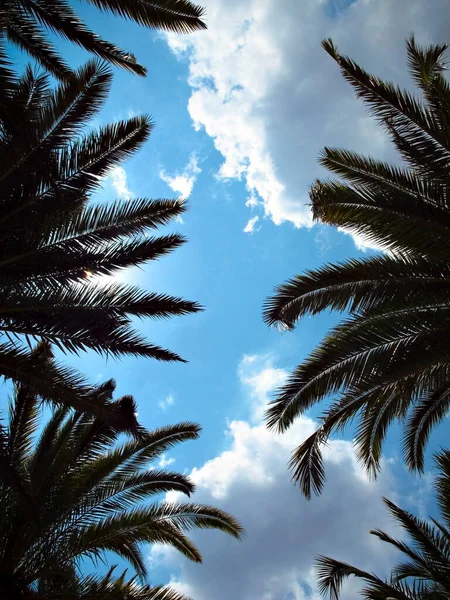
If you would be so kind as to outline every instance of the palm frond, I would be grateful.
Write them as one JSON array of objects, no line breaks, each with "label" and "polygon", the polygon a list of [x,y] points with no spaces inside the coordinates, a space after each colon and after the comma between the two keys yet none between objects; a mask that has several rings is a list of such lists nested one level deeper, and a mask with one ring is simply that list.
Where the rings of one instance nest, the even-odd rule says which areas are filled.
[{"label": "palm frond", "polygon": [[403,444],[404,450],[405,461],[408,467],[422,472],[424,471],[424,455],[426,444],[432,429],[436,425],[445,418],[450,407],[450,381],[448,380],[437,388],[427,389],[424,395],[413,409],[406,424]]},{"label": "palm frond", "polygon": [[36,431],[38,422],[38,399],[27,387],[22,384],[18,386],[15,395],[15,402],[10,404],[10,414],[8,435],[10,447],[9,452],[13,463],[20,468],[27,459],[33,442],[33,435]]},{"label": "palm frond", "polygon": [[58,53],[47,37],[43,33],[34,20],[26,12],[22,11],[18,14],[9,12],[7,21],[6,34],[10,42],[11,42],[26,52],[44,67],[49,72],[61,79],[68,79],[71,75],[71,69],[65,62]]},{"label": "palm frond", "polygon": [[[191,423],[182,423],[148,432],[142,430],[139,435],[122,441],[117,430],[103,420],[65,407],[54,412],[42,428],[42,411],[38,411],[37,424],[20,387],[15,388],[15,407],[10,413],[8,427],[0,427],[0,472],[5,464],[13,466],[20,446],[26,446],[26,457],[15,471],[17,482],[2,476],[0,484],[2,539],[0,543],[0,560],[4,576],[0,581],[0,593],[5,594],[5,585],[13,585],[17,593],[25,595],[39,590],[47,598],[90,598],[115,598],[123,600],[120,594],[129,589],[129,598],[172,598],[170,591],[162,587],[153,588],[141,582],[127,588],[125,576],[112,577],[114,568],[103,578],[82,576],[79,567],[81,559],[105,560],[105,552],[112,552],[127,561],[141,581],[146,575],[147,571],[142,544],[158,543],[169,544],[197,563],[201,561],[200,552],[187,535],[192,529],[213,529],[225,532],[237,539],[242,539],[243,529],[232,516],[217,508],[200,504],[155,502],[155,496],[167,492],[180,492],[190,496],[195,487],[186,475],[151,467],[151,463],[175,444],[198,436],[199,427]],[[113,399],[115,383],[108,380],[91,391],[91,399],[112,405],[125,402],[134,404],[133,398],[126,396],[118,400]],[[22,427],[25,439],[35,425],[42,429],[39,438],[31,443],[21,444],[17,431]],[[25,412],[30,415],[28,424]]]},{"label": "palm frond", "polygon": [[342,586],[345,580],[352,576],[356,577],[370,584],[374,590],[380,593],[380,598],[386,599],[391,596],[397,600],[407,600],[407,596],[400,591],[374,575],[354,567],[346,563],[322,556],[319,556],[316,562],[316,571],[318,578],[319,591],[323,595],[329,594],[331,600],[338,600]]},{"label": "palm frond", "polygon": [[115,14],[132,20],[146,27],[187,34],[188,33],[206,28],[205,24],[202,20],[205,10],[201,7],[188,0],[154,0],[150,3],[144,0],[137,0],[125,2],[118,0],[85,0],[102,10],[110,11]]},{"label": "palm frond", "polygon": [[409,257],[395,258],[388,256],[376,256],[366,259],[351,259],[341,264],[329,264],[314,271],[308,271],[303,275],[299,275],[277,288],[274,295],[265,302],[263,317],[266,323],[270,325],[278,324],[286,328],[292,328],[300,318],[309,314],[314,315],[327,309],[353,314],[366,313],[400,299],[399,306],[404,306],[410,302],[419,301],[423,298],[431,299],[436,294],[442,291],[445,296],[446,285],[450,285],[450,271],[447,263],[434,261],[428,258]]},{"label": "palm frond", "polygon": [[397,194],[391,193],[376,194],[359,186],[350,186],[339,182],[331,181],[329,182],[317,182],[311,187],[310,195],[313,205],[313,217],[326,224],[341,227],[350,232],[362,235],[368,242],[382,247],[396,255],[434,256],[438,259],[447,257],[447,250],[438,244],[448,244],[450,233],[447,215],[441,219],[444,210],[425,204],[415,207],[413,203]]},{"label": "palm frond", "polygon": [[417,100],[408,92],[391,83],[385,82],[375,76],[368,73],[348,57],[341,55],[330,40],[326,40],[322,43],[324,48],[338,64],[345,79],[354,87],[357,97],[361,98],[369,107],[373,113],[385,126],[393,139],[395,145],[402,155],[410,164],[414,168],[425,175],[440,178],[445,176],[450,159],[450,132],[444,128],[431,111]]},{"label": "palm frond", "polygon": [[438,505],[447,525],[447,528],[450,529],[450,454],[449,450],[444,449],[435,456],[435,461],[440,471],[438,476],[436,479],[436,493]]},{"label": "palm frond", "polygon": [[95,54],[106,61],[142,76],[146,75],[146,70],[142,65],[138,64],[133,54],[124,51],[115,45],[104,40],[89,29],[72,8],[65,0],[32,0],[27,0],[27,8],[36,21],[43,25],[53,32]]},{"label": "palm frond", "polygon": [[74,408],[80,411],[86,411],[97,416],[104,421],[123,431],[133,430],[137,425],[134,406],[124,406],[99,400],[92,397],[92,387],[76,372],[60,365],[54,360],[48,347],[47,354],[28,353],[11,344],[7,345],[3,344],[0,348],[0,373],[5,377],[25,386],[33,393],[43,399],[57,404]]},{"label": "palm frond", "polygon": [[[119,356],[124,354],[149,357],[166,361],[183,361],[177,353],[150,342],[138,334],[133,323],[133,316],[160,318],[197,312],[202,309],[199,304],[168,295],[115,284],[104,285],[99,276],[112,276],[120,269],[141,265],[161,257],[179,247],[185,240],[181,235],[149,236],[149,231],[167,223],[186,209],[182,200],[118,200],[110,204],[88,205],[91,193],[117,164],[132,155],[148,137],[152,126],[149,118],[144,115],[102,127],[96,133],[86,134],[86,125],[102,106],[110,85],[111,75],[103,63],[92,61],[74,73],[52,91],[48,77],[27,69],[21,78],[5,74],[4,119],[0,118],[4,133],[0,138],[0,152],[4,157],[0,169],[0,230],[2,237],[0,268],[2,279],[0,294],[5,309],[0,312],[0,335],[4,335],[4,356],[0,358],[0,375],[25,383],[30,347],[42,340],[64,352],[79,352],[91,349],[105,355]],[[82,410],[91,410],[99,418],[106,418],[106,408],[116,413],[112,420],[117,428],[138,431],[133,407],[123,400],[121,405],[92,401],[92,387],[78,375],[52,362],[45,387],[44,372],[33,374],[32,392],[44,399],[52,400]],[[38,8],[31,9],[44,20],[41,2]]]},{"label": "palm frond", "polygon": [[[10,41],[32,56],[49,72],[61,79],[70,79],[71,71],[49,40],[46,33],[56,34],[72,42],[112,64],[142,76],[146,75],[146,68],[138,63],[134,55],[103,39],[85,24],[67,0],[19,0],[15,2],[3,0],[0,26]],[[188,0],[128,0],[124,2],[120,0],[86,0],[102,11],[107,11],[126,19],[131,20],[145,27],[186,34],[207,28],[202,18],[205,10]]]},{"label": "palm frond", "polygon": [[120,200],[103,204],[97,204],[87,207],[70,221],[64,223],[49,234],[48,242],[53,243],[82,238],[100,242],[113,240],[125,235],[136,235],[144,232],[148,229],[164,225],[182,215],[186,210],[186,203],[182,200],[171,200],[167,199],[157,200],[142,198],[128,200],[126,203]]},{"label": "palm frond", "polygon": [[[151,586],[147,584],[143,585],[136,582],[134,578],[127,580],[125,577],[125,573],[118,577],[113,577],[113,568],[106,576],[100,576],[92,575],[83,577],[72,583],[71,587],[65,589],[66,598],[77,600],[122,600],[126,597],[126,600],[191,600],[168,586]],[[60,600],[58,597],[54,600]]]},{"label": "palm frond", "polygon": [[12,67],[12,63],[5,52],[5,45],[4,38],[0,36],[0,112],[0,122],[7,118],[6,105],[9,105],[9,99],[16,89],[17,83],[17,77]]},{"label": "palm frond", "polygon": [[296,417],[324,399],[331,401],[331,407],[323,412],[319,429],[296,449],[290,463],[294,479],[307,497],[322,490],[325,474],[321,448],[331,434],[359,416],[355,442],[358,459],[374,477],[380,469],[384,438],[391,424],[398,419],[403,429],[403,448],[406,464],[411,469],[424,470],[424,452],[431,430],[447,415],[450,384],[450,355],[447,350],[449,307],[448,270],[450,239],[449,185],[450,147],[450,85],[444,76],[446,44],[420,48],[412,37],[406,42],[410,71],[422,94],[420,98],[367,72],[348,57],[340,54],[330,39],[322,45],[338,64],[344,77],[390,135],[406,164],[398,166],[341,149],[325,148],[320,159],[322,165],[341,179],[315,182],[310,191],[313,215],[316,220],[362,236],[385,250],[385,254],[328,265],[295,277],[277,288],[264,305],[263,317],[267,324],[292,329],[301,318],[330,309],[346,314],[280,389],[266,412],[267,425],[281,432],[291,426]]}]

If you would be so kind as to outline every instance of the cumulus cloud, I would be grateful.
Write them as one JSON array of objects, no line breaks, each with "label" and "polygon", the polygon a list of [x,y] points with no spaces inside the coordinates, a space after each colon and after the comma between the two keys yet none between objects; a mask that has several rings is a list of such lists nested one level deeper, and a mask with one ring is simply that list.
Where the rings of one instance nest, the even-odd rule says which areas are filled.
[{"label": "cumulus cloud", "polygon": [[184,198],[188,198],[192,192],[193,187],[197,177],[201,173],[201,169],[198,164],[198,160],[195,154],[192,154],[187,164],[181,173],[177,173],[173,175],[169,175],[163,170],[160,171],[160,178],[174,191],[180,194]]},{"label": "cumulus cloud", "polygon": [[259,216],[255,216],[251,218],[250,218],[245,227],[243,230],[246,233],[253,233],[256,231],[255,226],[256,228],[256,224],[259,220]]},{"label": "cumulus cloud", "polygon": [[[370,571],[383,572],[392,564],[393,555],[387,548],[368,533],[371,528],[380,527],[392,533],[394,525],[381,504],[381,496],[386,495],[396,501],[394,482],[387,464],[380,481],[370,482],[356,462],[351,443],[346,441],[332,441],[324,453],[328,478],[324,494],[307,502],[292,484],[286,465],[293,447],[316,429],[316,423],[311,419],[303,417],[283,436],[270,433],[261,421],[260,409],[267,401],[272,391],[285,380],[286,371],[276,367],[272,357],[265,355],[249,355],[243,357],[238,369],[238,376],[248,400],[250,420],[231,421],[227,428],[228,448],[192,471],[191,476],[197,487],[195,501],[217,505],[234,514],[246,528],[246,539],[240,543],[217,532],[194,532],[193,537],[203,551],[205,561],[201,567],[191,564],[172,549],[155,545],[149,558],[153,564],[161,560],[172,572],[172,583],[181,591],[199,600],[252,600],[259,598],[266,600],[302,600],[308,598],[318,599],[313,569],[315,555],[323,554],[351,562]],[[355,589],[354,584],[346,588],[348,598]],[[169,494],[169,500],[177,500],[177,494]]]},{"label": "cumulus cloud", "polygon": [[162,400],[158,403],[161,410],[166,410],[170,407],[174,405],[175,401],[175,399],[173,395],[172,394],[168,394],[165,399]]},{"label": "cumulus cloud", "polygon": [[[224,156],[218,177],[243,181],[249,193],[247,204],[278,225],[288,220],[297,227],[312,225],[307,191],[314,179],[324,174],[317,164],[317,156],[324,146],[340,146],[392,160],[394,155],[381,129],[354,97],[350,87],[343,80],[336,65],[320,47],[322,38],[331,36],[340,48],[374,72],[407,85],[404,39],[413,30],[420,42],[447,41],[450,22],[450,15],[446,0],[359,0],[338,2],[334,0],[285,0],[282,5],[276,0],[231,0],[206,0],[208,31],[194,36],[167,35],[169,45],[176,54],[188,61],[192,92],[188,107],[195,129],[203,129],[213,139],[215,147]],[[371,245],[358,239],[359,247]]]},{"label": "cumulus cloud", "polygon": [[127,174],[124,168],[120,166],[117,166],[112,168],[109,172],[108,177],[117,193],[121,198],[130,199],[133,194],[129,189],[127,183]]}]

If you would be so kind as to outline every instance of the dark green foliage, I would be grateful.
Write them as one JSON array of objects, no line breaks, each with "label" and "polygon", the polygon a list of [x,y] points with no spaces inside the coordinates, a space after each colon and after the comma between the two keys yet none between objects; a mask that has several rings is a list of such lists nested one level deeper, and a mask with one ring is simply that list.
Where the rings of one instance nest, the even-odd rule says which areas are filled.
[{"label": "dark green foliage", "polygon": [[397,564],[391,569],[390,579],[383,579],[342,562],[326,557],[319,557],[317,564],[317,571],[319,582],[319,588],[322,594],[329,594],[331,600],[338,600],[342,585],[348,577],[353,576],[368,585],[362,591],[362,595],[369,600],[385,600],[392,598],[399,600],[447,600],[450,596],[450,508],[449,504],[450,494],[450,451],[444,451],[435,458],[440,471],[436,483],[437,499],[442,518],[440,521],[434,519],[424,520],[418,518],[385,499],[386,504],[392,516],[404,531],[408,539],[396,539],[378,529],[371,532],[375,536],[394,547],[405,557],[405,561]]},{"label": "dark green foliage", "polygon": [[[2,0],[0,8],[0,36],[4,35],[11,42],[29,54],[49,72],[59,78],[64,79],[71,76],[71,70],[47,37],[47,32],[52,32],[78,45],[102,59],[140,75],[146,75],[146,69],[138,63],[132,54],[103,39],[89,29],[79,16],[69,0]],[[202,19],[204,9],[187,0],[84,0],[102,11],[109,12],[149,28],[182,33],[189,33],[206,27]]]},{"label": "dark green foliage", "polygon": [[[30,388],[18,384],[11,404],[8,422],[0,427],[0,598],[61,598],[162,599],[164,590],[140,585],[134,580],[114,579],[111,572],[104,578],[84,577],[79,570],[81,557],[102,560],[105,551],[114,552],[131,564],[141,582],[147,574],[141,546],[145,543],[160,543],[172,545],[192,561],[201,562],[200,552],[184,533],[193,529],[219,529],[239,539],[242,535],[242,528],[231,516],[213,507],[189,503],[173,503],[155,500],[156,495],[170,491],[180,492],[190,496],[194,489],[192,482],[184,475],[149,466],[175,444],[198,437],[199,427],[191,423],[182,423],[148,432],[141,430],[138,436],[123,440],[117,430],[100,419],[64,408],[55,410],[47,423],[43,424],[40,402]],[[112,397],[114,383],[109,381],[97,388],[97,396]],[[134,403],[132,398],[124,398],[114,403],[126,401]],[[171,591],[174,600],[180,597]]]},{"label": "dark green foliage", "polygon": [[395,166],[345,150],[325,148],[320,163],[341,178],[337,180],[315,182],[310,193],[314,218],[324,223],[345,228],[386,249],[386,254],[329,265],[296,277],[276,289],[275,295],[265,303],[264,320],[290,330],[301,317],[330,309],[348,313],[290,378],[268,410],[268,426],[285,431],[297,416],[324,399],[330,399],[330,404],[321,417],[322,427],[295,451],[291,463],[295,480],[299,481],[304,494],[320,493],[325,478],[320,448],[332,434],[359,416],[355,441],[358,457],[371,474],[376,475],[380,467],[383,440],[391,423],[398,419],[403,425],[403,451],[408,468],[422,471],[424,467],[424,449],[432,428],[448,413],[450,401],[450,85],[443,76],[445,45],[419,48],[412,37],[407,43],[410,72],[423,95],[420,99],[366,72],[350,59],[340,54],[329,39],[323,43],[325,49],[337,62],[343,75],[385,129],[403,159],[404,166]]},{"label": "dark green foliage", "polygon": [[[175,234],[157,237],[149,233],[185,212],[184,200],[152,200],[144,198],[89,205],[88,201],[110,169],[134,153],[150,135],[151,123],[147,116],[135,117],[87,133],[85,124],[96,114],[108,92],[111,76],[102,63],[90,62],[54,91],[50,89],[48,76],[34,74],[29,68],[20,79],[12,73],[5,56],[0,53],[0,236],[2,241],[0,251],[0,375],[31,386],[41,397],[100,415],[105,412],[92,401],[92,390],[77,374],[58,366],[41,353],[32,354],[30,350],[40,339],[64,352],[78,352],[91,349],[108,356],[134,355],[169,361],[183,360],[176,354],[149,342],[138,334],[132,324],[132,317],[165,318],[199,311],[199,305],[179,298],[145,291],[133,286],[107,282],[99,276],[110,276],[125,268],[140,265],[165,255],[181,245],[185,238]],[[135,419],[131,406],[126,419],[126,430]]]},{"label": "dark green foliage", "polygon": [[54,580],[49,584],[40,586],[37,592],[26,597],[38,600],[164,600],[191,600],[168,586],[152,586],[145,584],[140,584],[135,578],[127,579],[126,572],[117,577],[112,576],[116,568],[112,568],[105,576],[94,576],[78,577],[67,579],[59,578],[57,585]]}]

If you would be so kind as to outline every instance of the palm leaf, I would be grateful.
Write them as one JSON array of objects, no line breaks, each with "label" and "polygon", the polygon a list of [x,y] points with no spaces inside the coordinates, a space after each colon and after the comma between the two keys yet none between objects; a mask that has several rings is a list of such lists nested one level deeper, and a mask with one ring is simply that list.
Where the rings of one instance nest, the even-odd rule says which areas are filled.
[{"label": "palm leaf", "polygon": [[[189,495],[195,490],[192,482],[185,475],[150,466],[161,454],[178,443],[198,436],[199,427],[191,423],[182,423],[148,432],[141,431],[139,436],[123,440],[116,429],[101,419],[65,408],[54,411],[47,423],[42,423],[43,412],[38,411],[37,416],[28,408],[38,401],[24,396],[22,388],[16,387],[7,427],[0,427],[0,469],[3,475],[3,465],[14,465],[20,450],[25,458],[15,472],[17,482],[6,477],[0,478],[0,486],[2,537],[0,541],[0,560],[3,575],[0,579],[0,593],[6,598],[12,589],[20,595],[42,593],[36,598],[115,598],[123,600],[121,594],[131,592],[126,598],[178,598],[165,588],[148,586],[143,581],[147,571],[143,544],[158,543],[169,544],[194,561],[201,561],[200,552],[187,535],[192,529],[217,529],[241,540],[243,530],[234,518],[218,508],[192,503],[169,503],[159,501],[158,494],[177,491]],[[105,577],[83,577],[79,565],[82,559],[105,560],[105,552],[112,552],[126,560],[141,581],[125,580],[125,575],[113,577],[113,567]],[[114,382],[108,380],[91,391],[91,399],[112,405],[126,401],[135,404],[131,397],[113,400]],[[29,440],[31,431],[37,427],[42,431],[37,440]]]},{"label": "palm leaf", "polygon": [[[3,0],[0,16],[0,27],[5,33],[10,41],[29,54],[51,73],[61,79],[70,79],[71,71],[46,36],[46,32],[59,35],[112,64],[142,76],[146,74],[146,68],[138,63],[134,55],[105,40],[89,29],[66,0]],[[188,33],[207,28],[202,18],[205,10],[188,0],[137,0],[86,0],[102,11],[107,11],[126,19],[131,20],[145,27],[181,33]]]},{"label": "palm leaf", "polygon": [[[30,370],[30,347],[42,340],[64,352],[79,352],[92,349],[104,355],[120,356],[124,354],[149,357],[167,361],[183,361],[178,354],[146,340],[135,329],[133,317],[165,318],[200,311],[200,305],[173,296],[114,284],[104,285],[99,276],[114,276],[118,270],[141,265],[161,257],[179,247],[186,240],[180,235],[151,236],[147,233],[183,213],[186,204],[180,200],[117,200],[113,203],[88,205],[91,194],[114,167],[134,153],[148,137],[152,126],[148,116],[136,117],[100,128],[96,133],[86,133],[86,125],[102,106],[110,85],[111,76],[104,64],[93,60],[52,90],[49,77],[27,69],[21,79],[6,72],[1,122],[0,152],[5,158],[0,167],[0,226],[2,234],[0,269],[2,280],[0,295],[4,310],[0,312],[0,334],[5,338],[1,342],[0,375],[24,383],[31,377],[32,392],[41,398],[82,410],[92,410],[93,414],[118,428],[138,432],[134,406],[123,399],[120,404],[93,400],[91,386],[79,375],[52,362],[48,371]],[[43,1],[31,0],[34,12],[43,21]],[[109,409],[117,414],[107,417]],[[48,18],[56,18],[50,10]]]},{"label": "palm leaf", "polygon": [[124,2],[120,2],[120,0],[86,0],[90,3],[102,10],[110,11],[115,14],[133,20],[138,23],[147,27],[154,28],[181,33],[189,33],[196,30],[207,28],[201,18],[205,12],[203,8],[195,4],[189,0],[152,0],[152,3],[145,0],[139,0]]},{"label": "palm leaf", "polygon": [[390,135],[406,164],[397,166],[345,150],[325,148],[320,159],[322,165],[341,179],[315,182],[310,191],[314,219],[359,235],[385,249],[385,254],[328,265],[295,277],[275,289],[275,294],[264,303],[263,318],[268,324],[291,330],[301,318],[330,309],[346,314],[304,362],[297,367],[268,408],[266,418],[268,426],[281,432],[290,427],[296,417],[326,398],[332,405],[322,414],[320,428],[294,451],[290,464],[294,479],[307,497],[322,490],[325,476],[321,447],[333,432],[342,428],[358,416],[355,444],[358,458],[373,477],[380,471],[384,439],[390,426],[397,419],[403,428],[403,449],[407,466],[412,469],[424,470],[424,453],[431,430],[447,415],[450,380],[448,344],[449,293],[448,250],[450,243],[449,183],[450,147],[450,86],[444,77],[446,45],[437,45],[420,48],[412,37],[406,42],[410,70],[423,95],[419,100],[412,94],[367,72],[348,57],[341,54],[329,39],[323,42],[324,48],[338,64],[344,77]]},{"label": "palm leaf", "polygon": [[55,48],[37,25],[33,18],[23,12],[17,14],[9,12],[7,20],[6,33],[9,41],[28,53],[47,70],[55,76],[61,79],[69,78],[71,74],[70,68],[64,61],[57,52]]}]

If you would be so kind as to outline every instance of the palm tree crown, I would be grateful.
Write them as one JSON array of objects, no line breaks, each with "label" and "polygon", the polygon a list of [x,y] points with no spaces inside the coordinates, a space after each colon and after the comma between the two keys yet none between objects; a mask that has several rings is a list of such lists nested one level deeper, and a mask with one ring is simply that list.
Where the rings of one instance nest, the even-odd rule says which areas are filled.
[{"label": "palm tree crown", "polygon": [[[47,30],[53,32],[95,54],[104,60],[140,75],[145,75],[146,69],[138,63],[132,54],[103,39],[88,28],[80,18],[68,0],[2,0],[0,10],[0,35],[5,35],[8,40],[29,54],[48,71],[60,79],[70,77],[71,70],[46,35]],[[100,10],[131,20],[145,27],[184,33],[206,28],[202,18],[204,10],[189,0],[85,0]]]},{"label": "palm tree crown", "polygon": [[403,423],[403,448],[408,468],[422,470],[424,465],[423,451],[432,427],[444,417],[450,405],[450,286],[450,175],[450,87],[443,74],[445,45],[419,48],[412,37],[407,43],[410,72],[423,95],[420,99],[368,73],[347,57],[340,54],[329,39],[322,44],[338,64],[345,78],[387,131],[405,163],[400,167],[342,150],[325,148],[320,163],[342,178],[334,181],[317,181],[310,190],[314,219],[361,234],[387,250],[385,254],[326,266],[296,277],[278,288],[274,296],[266,302],[264,316],[267,323],[292,328],[302,316],[330,309],[348,313],[346,317],[332,330],[304,363],[297,368],[267,412],[268,425],[282,431],[288,428],[296,417],[318,402],[331,396],[333,402],[323,414],[321,428],[302,444],[293,455],[291,465],[304,493],[320,492],[325,478],[320,448],[332,432],[343,427],[359,414],[355,443],[359,459],[374,475],[379,470],[383,440],[390,424],[397,418]]},{"label": "palm tree crown", "polygon": [[437,500],[442,518],[439,522],[435,519],[425,520],[418,518],[385,499],[386,504],[391,514],[404,531],[409,539],[396,539],[378,529],[370,532],[382,541],[392,546],[405,557],[407,561],[397,564],[392,570],[389,579],[384,579],[342,562],[326,557],[319,557],[317,564],[320,592],[330,595],[331,600],[338,600],[343,582],[352,575],[368,584],[362,591],[364,597],[371,600],[386,600],[391,597],[397,600],[447,600],[450,594],[450,453],[447,449],[435,458],[440,471],[436,481]]},{"label": "palm tree crown", "polygon": [[[148,234],[185,211],[183,200],[152,200],[143,198],[88,205],[88,200],[112,167],[135,152],[149,136],[152,124],[147,116],[135,117],[86,133],[85,124],[99,109],[108,91],[111,77],[105,66],[97,62],[90,62],[54,91],[50,89],[48,75],[36,75],[28,68],[21,79],[12,74],[4,55],[0,56],[0,170],[0,305],[0,374],[31,386],[41,397],[80,408],[79,401],[91,393],[89,387],[77,374],[48,363],[46,353],[32,353],[29,349],[35,341],[43,340],[63,351],[76,352],[92,349],[106,355],[118,356],[125,354],[150,357],[165,361],[182,360],[177,354],[149,342],[139,335],[132,325],[132,317],[164,318],[199,311],[198,304],[163,294],[150,293],[133,286],[106,282],[99,276],[112,275],[121,269],[156,259],[180,246],[185,238],[175,234],[156,237]],[[128,422],[134,418],[130,412]]]},{"label": "palm tree crown", "polygon": [[[140,580],[146,577],[147,570],[140,546],[144,543],[159,543],[171,545],[193,561],[201,562],[201,554],[184,532],[197,528],[221,530],[239,539],[243,530],[231,516],[213,507],[189,503],[172,503],[154,500],[156,494],[175,491],[190,495],[195,487],[186,475],[148,466],[178,442],[197,438],[200,427],[189,422],[141,433],[140,437],[121,441],[116,429],[93,417],[64,408],[55,410],[47,422],[43,423],[40,401],[30,388],[20,385],[15,388],[14,400],[11,404],[8,422],[0,427],[0,598],[130,598],[166,598],[159,590],[124,581],[117,583],[110,572],[106,578],[83,577],[78,569],[81,558],[100,559],[106,550],[115,553],[130,563]],[[136,595],[101,595],[101,591],[115,586],[123,591],[128,587],[137,590]],[[112,394],[115,385],[110,381],[98,387],[97,394]],[[100,589],[97,595],[83,595],[83,590],[93,590]]]},{"label": "palm tree crown", "polygon": [[[105,575],[91,575],[71,578],[70,580],[64,579],[58,587],[53,580],[49,585],[42,583],[38,589],[31,592],[27,590],[22,598],[29,600],[192,600],[169,586],[154,586],[146,584],[141,584],[136,581],[136,577],[127,580],[126,571],[119,576],[115,576],[116,567],[112,567]],[[19,596],[16,593],[10,600],[18,600]]]}]

